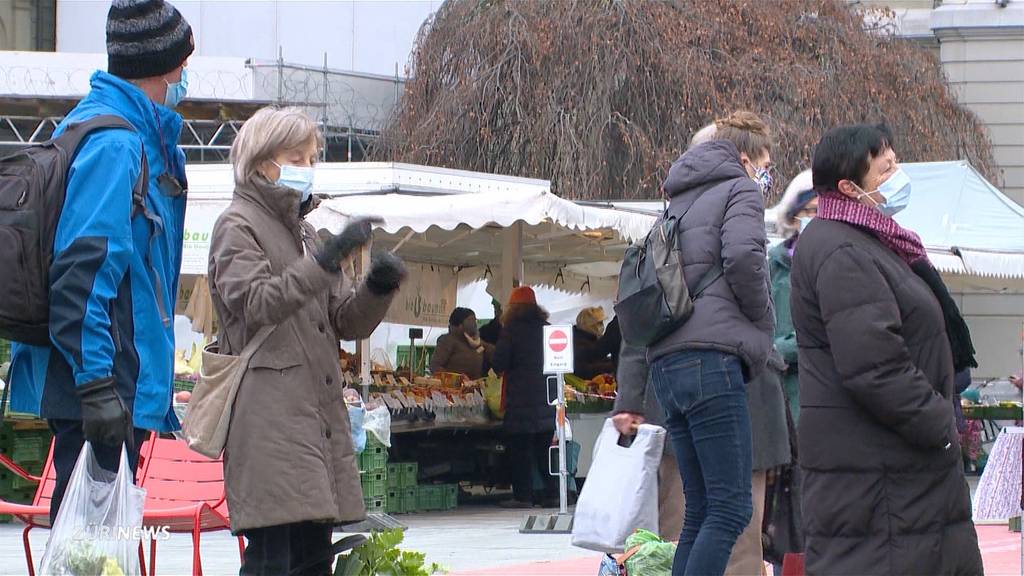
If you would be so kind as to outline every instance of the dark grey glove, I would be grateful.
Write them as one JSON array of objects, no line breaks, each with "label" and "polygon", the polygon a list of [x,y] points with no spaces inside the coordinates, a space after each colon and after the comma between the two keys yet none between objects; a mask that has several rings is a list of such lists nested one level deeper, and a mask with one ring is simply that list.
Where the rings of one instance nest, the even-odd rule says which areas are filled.
[{"label": "dark grey glove", "polygon": [[368,244],[372,237],[372,225],[382,223],[382,219],[375,217],[359,217],[350,221],[338,235],[331,235],[325,240],[320,253],[316,255],[316,260],[324,270],[334,273],[338,271],[341,262],[349,256],[357,249]]},{"label": "dark grey glove", "polygon": [[374,256],[366,282],[367,286],[375,295],[382,296],[387,295],[398,289],[401,283],[407,277],[407,270],[402,260],[396,255],[390,252],[383,252]]},{"label": "dark grey glove", "polygon": [[108,377],[83,384],[76,389],[81,402],[84,438],[94,444],[118,447],[128,439],[132,429],[131,414],[123,400],[117,392],[113,378]]}]

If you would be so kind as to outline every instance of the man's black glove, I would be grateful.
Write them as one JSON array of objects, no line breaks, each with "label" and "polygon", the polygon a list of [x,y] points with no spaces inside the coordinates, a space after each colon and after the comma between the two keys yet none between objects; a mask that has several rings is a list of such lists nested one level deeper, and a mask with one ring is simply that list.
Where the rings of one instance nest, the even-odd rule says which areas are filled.
[{"label": "man's black glove", "polygon": [[366,280],[367,287],[376,295],[381,296],[387,295],[398,289],[408,272],[402,260],[396,255],[390,252],[383,252],[373,257],[371,268]]},{"label": "man's black glove", "polygon": [[359,217],[350,221],[338,235],[331,235],[325,240],[322,248],[315,258],[319,265],[325,270],[332,273],[338,272],[340,268],[340,263],[351,255],[353,251],[368,244],[372,237],[372,225],[382,223],[382,219],[375,217]]},{"label": "man's black glove", "polygon": [[77,388],[81,403],[84,438],[94,444],[101,444],[119,448],[127,439],[132,428],[131,415],[125,403],[116,390],[113,378],[108,377],[83,384]]}]

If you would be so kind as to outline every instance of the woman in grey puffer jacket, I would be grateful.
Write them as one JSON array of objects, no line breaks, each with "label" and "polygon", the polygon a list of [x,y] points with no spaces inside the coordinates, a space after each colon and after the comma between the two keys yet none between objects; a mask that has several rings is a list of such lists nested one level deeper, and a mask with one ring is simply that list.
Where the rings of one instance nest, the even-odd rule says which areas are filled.
[{"label": "woman in grey puffer jacket", "polygon": [[773,321],[765,247],[764,196],[769,190],[771,178],[770,137],[766,124],[752,112],[738,112],[716,122],[715,139],[688,150],[674,163],[662,188],[670,199],[668,214],[677,218],[686,280],[692,292],[698,284],[711,282],[695,300],[693,316],[677,330],[648,349],[654,388],[666,415],[665,425],[670,434],[684,484],[686,506],[684,526],[673,566],[673,575],[723,575],[734,544],[751,519],[751,428],[745,384],[764,369],[772,343]]}]

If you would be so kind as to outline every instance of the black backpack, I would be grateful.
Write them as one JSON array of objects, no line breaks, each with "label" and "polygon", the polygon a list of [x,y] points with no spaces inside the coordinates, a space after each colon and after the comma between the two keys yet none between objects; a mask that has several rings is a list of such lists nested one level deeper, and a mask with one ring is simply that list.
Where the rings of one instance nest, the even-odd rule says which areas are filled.
[{"label": "black backpack", "polygon": [[[65,200],[67,174],[80,143],[90,133],[98,129],[117,128],[135,131],[134,127],[123,118],[113,115],[100,115],[82,122],[70,124],[60,136],[18,151],[0,159],[0,278],[0,338],[32,345],[45,345],[49,343],[49,270],[52,262],[54,237]],[[148,177],[146,157],[143,150],[141,174],[133,189],[133,216],[144,209]]]},{"label": "black backpack", "polygon": [[626,250],[619,278],[618,292],[614,310],[618,318],[623,339],[631,346],[644,347],[652,346],[684,324],[692,315],[695,299],[724,273],[718,263],[704,275],[691,296],[684,274],[684,264],[678,238],[679,219],[666,212],[655,224],[642,242],[635,243]]}]

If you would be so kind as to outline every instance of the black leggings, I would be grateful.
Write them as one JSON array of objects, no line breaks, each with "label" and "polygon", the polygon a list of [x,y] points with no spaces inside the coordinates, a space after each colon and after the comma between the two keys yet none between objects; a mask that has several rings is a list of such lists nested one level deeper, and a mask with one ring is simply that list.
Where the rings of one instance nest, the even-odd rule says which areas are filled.
[{"label": "black leggings", "polygon": [[[554,476],[550,476],[549,463],[549,451],[553,435],[551,431],[509,435],[506,440],[513,485],[514,498],[519,501],[537,504],[542,504],[544,500],[558,497],[558,486]],[[545,489],[539,494],[534,490],[535,480],[539,476]]]},{"label": "black leggings", "polygon": [[324,559],[307,569],[297,573],[303,576],[329,576],[332,572],[332,558],[330,552],[333,530],[331,524],[310,522],[289,524],[246,530],[243,534],[248,542],[240,572],[240,576],[286,576],[294,569],[312,560],[321,555]]}]

